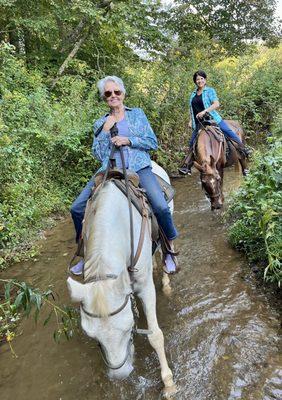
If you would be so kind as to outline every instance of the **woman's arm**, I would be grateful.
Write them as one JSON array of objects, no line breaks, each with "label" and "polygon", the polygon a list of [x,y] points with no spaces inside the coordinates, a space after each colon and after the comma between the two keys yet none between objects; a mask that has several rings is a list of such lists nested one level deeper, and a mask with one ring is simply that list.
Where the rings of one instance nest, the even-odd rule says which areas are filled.
[{"label": "woman's arm", "polygon": [[95,158],[102,162],[109,153],[110,149],[110,133],[104,129],[103,125],[104,125],[103,121],[99,120],[95,122],[93,127],[94,135],[93,143],[92,148],[92,152]]},{"label": "woman's arm", "polygon": [[138,148],[140,150],[147,151],[152,150],[156,150],[158,146],[157,139],[144,112],[142,109],[139,109],[140,115],[138,115],[138,118],[140,118],[140,124],[142,127],[142,135],[138,136],[129,136],[128,138],[130,142],[130,146],[134,148]]}]

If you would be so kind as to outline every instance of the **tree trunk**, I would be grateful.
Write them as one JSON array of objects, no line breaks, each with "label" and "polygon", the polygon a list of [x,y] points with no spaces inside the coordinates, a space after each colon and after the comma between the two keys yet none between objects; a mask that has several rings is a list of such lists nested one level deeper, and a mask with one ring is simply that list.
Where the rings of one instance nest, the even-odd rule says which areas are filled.
[{"label": "tree trunk", "polygon": [[74,58],[78,51],[81,46],[87,37],[88,36],[88,32],[86,32],[75,44],[72,50],[68,55],[64,62],[62,64],[58,71],[56,78],[53,81],[51,85],[51,90],[54,88],[62,74],[64,73],[64,71],[71,60]]},{"label": "tree trunk", "polygon": [[65,38],[64,42],[60,50],[60,53],[63,53],[68,50],[72,43],[77,40],[84,28],[87,20],[85,16],[84,18],[82,18],[74,30],[69,34],[67,38]]}]

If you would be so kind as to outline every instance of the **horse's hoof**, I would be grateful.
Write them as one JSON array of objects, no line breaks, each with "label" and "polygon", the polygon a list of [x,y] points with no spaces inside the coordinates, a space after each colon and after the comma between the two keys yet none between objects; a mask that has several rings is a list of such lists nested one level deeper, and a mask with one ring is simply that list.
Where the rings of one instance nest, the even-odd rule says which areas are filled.
[{"label": "horse's hoof", "polygon": [[176,385],[174,384],[170,386],[164,388],[162,393],[162,397],[166,399],[170,399],[172,400],[178,391],[178,389]]}]

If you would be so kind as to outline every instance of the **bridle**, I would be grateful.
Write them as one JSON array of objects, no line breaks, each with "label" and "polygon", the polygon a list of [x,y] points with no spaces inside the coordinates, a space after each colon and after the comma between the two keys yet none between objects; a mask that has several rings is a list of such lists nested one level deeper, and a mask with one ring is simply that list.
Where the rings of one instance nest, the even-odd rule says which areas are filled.
[{"label": "bridle", "polygon": [[[133,329],[132,329],[129,340],[127,346],[126,354],[122,362],[115,366],[110,363],[107,358],[105,350],[103,346],[99,341],[98,344],[101,352],[102,358],[106,366],[110,369],[116,370],[121,368],[126,362],[129,356],[132,342],[133,342]],[[124,301],[121,306],[116,309],[110,313],[108,315],[104,316],[90,312],[84,306],[82,301],[80,305],[80,310],[90,318],[107,318],[118,314],[125,308],[127,304],[129,299],[134,294],[130,293],[126,295],[126,296]],[[99,278],[97,277],[91,278],[91,282],[97,282],[106,280],[111,279],[117,279],[119,276],[109,274],[104,277]],[[89,279],[86,283],[90,283]]]},{"label": "bridle", "polygon": [[[221,196],[222,194],[220,190],[218,190],[216,194],[213,195],[208,192],[205,188],[203,182],[202,183],[202,187],[204,191],[206,196],[211,199],[212,199],[212,200],[217,198]],[[201,178],[205,176],[211,175],[203,172],[201,172],[201,173]],[[201,180],[202,182],[202,179]]]},{"label": "bridle", "polygon": [[[126,362],[130,354],[130,351],[133,340],[134,333],[147,335],[151,333],[151,331],[143,329],[137,329],[136,319],[139,318],[139,313],[136,302],[133,292],[129,292],[125,297],[125,299],[121,306],[112,312],[105,316],[104,316],[90,312],[86,309],[83,303],[80,304],[80,310],[84,313],[91,318],[107,318],[116,315],[122,311],[126,306],[130,297],[132,312],[133,312],[134,324],[131,331],[129,340],[128,341],[126,354],[122,362],[115,366],[110,363],[107,358],[106,353],[102,344],[99,341],[98,343],[101,352],[102,358],[106,366],[110,369],[116,370],[121,368]],[[91,278],[91,282],[96,282],[105,280],[110,279],[117,279],[119,276],[109,274],[104,277],[99,278],[97,277]],[[90,283],[90,280],[85,282]]]}]

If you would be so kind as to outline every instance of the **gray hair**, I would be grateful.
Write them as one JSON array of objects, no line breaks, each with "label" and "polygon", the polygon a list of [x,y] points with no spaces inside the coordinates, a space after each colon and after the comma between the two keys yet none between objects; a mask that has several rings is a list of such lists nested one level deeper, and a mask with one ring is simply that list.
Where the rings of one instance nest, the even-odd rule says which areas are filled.
[{"label": "gray hair", "polygon": [[108,81],[111,81],[115,83],[119,86],[121,91],[125,94],[126,92],[124,84],[121,78],[120,78],[116,76],[106,76],[106,77],[98,81],[97,85],[101,99],[104,95],[105,90],[105,86]]}]

